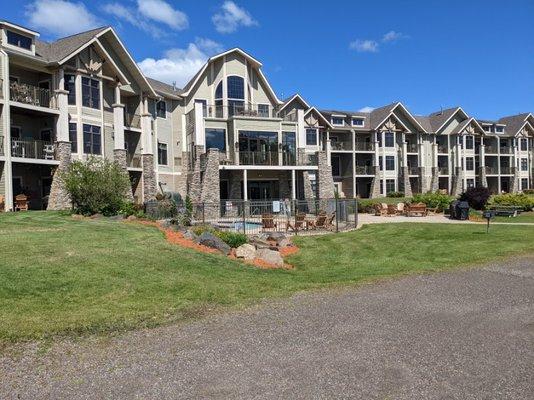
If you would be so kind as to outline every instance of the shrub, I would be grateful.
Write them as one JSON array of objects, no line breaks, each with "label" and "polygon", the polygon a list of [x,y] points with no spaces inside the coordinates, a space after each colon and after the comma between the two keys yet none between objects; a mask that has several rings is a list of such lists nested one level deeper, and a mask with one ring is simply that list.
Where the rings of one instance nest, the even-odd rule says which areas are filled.
[{"label": "shrub", "polygon": [[467,201],[470,207],[474,208],[476,210],[480,210],[484,209],[488,201],[491,196],[489,189],[485,187],[472,187],[467,189],[464,193],[462,193],[459,199],[462,201]]},{"label": "shrub", "polygon": [[430,192],[423,194],[415,194],[412,199],[412,203],[424,203],[427,207],[432,208],[436,208],[439,210],[444,210],[448,208],[454,197],[438,192]]},{"label": "shrub", "polygon": [[133,215],[139,218],[144,216],[144,212],[141,205],[130,202],[129,202],[124,201],[118,213],[126,217]]},{"label": "shrub", "polygon": [[220,238],[224,242],[232,248],[236,248],[248,242],[248,238],[245,234],[229,231],[221,231],[210,225],[195,225],[190,230],[198,236],[205,232],[208,232]]},{"label": "shrub", "polygon": [[523,190],[523,193],[529,195],[534,195],[534,189],[527,189]]},{"label": "shrub", "polygon": [[389,192],[388,194],[387,192],[387,197],[394,198],[400,198],[405,196],[404,192]]},{"label": "shrub", "polygon": [[130,182],[128,176],[120,166],[114,162],[99,158],[91,157],[86,162],[78,161],[73,161],[67,170],[61,176],[66,189],[70,196],[72,201],[74,210],[78,213],[85,215],[90,215],[98,213],[108,216],[117,214],[123,205],[125,199],[125,195],[130,188]]},{"label": "shrub", "polygon": [[514,194],[509,192],[508,194],[504,194],[493,196],[490,200],[489,204],[495,205],[508,206],[512,206],[519,207],[526,211],[531,211],[534,207],[534,198],[526,194],[522,193],[518,193]]}]

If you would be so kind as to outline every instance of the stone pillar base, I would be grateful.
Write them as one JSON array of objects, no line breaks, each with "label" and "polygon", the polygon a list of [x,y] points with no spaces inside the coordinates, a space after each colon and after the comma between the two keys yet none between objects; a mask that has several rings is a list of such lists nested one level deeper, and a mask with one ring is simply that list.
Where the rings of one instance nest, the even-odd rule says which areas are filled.
[{"label": "stone pillar base", "polygon": [[404,193],[405,197],[412,197],[412,190],[410,181],[409,176],[409,167],[405,166],[401,168],[400,191]]},{"label": "stone pillar base", "polygon": [[380,197],[381,189],[380,169],[379,166],[374,166],[375,171],[375,175],[373,179],[372,178],[371,188],[369,196],[371,199]]},{"label": "stone pillar base", "polygon": [[[127,151],[124,149],[114,149],[114,160],[121,168],[124,172],[128,178],[128,180],[130,179],[128,170],[127,169]],[[126,189],[125,196],[126,201],[134,202],[133,201],[133,195],[131,185],[130,186],[127,190]]]},{"label": "stone pillar base", "polygon": [[463,172],[461,168],[456,166],[455,170],[455,174],[453,177],[453,181],[452,185],[451,194],[453,196],[457,196],[461,194],[463,189]]},{"label": "stone pillar base", "polygon": [[513,175],[510,186],[510,193],[518,193],[519,191],[519,175],[517,167],[512,167]]},{"label": "stone pillar base", "polygon": [[433,192],[435,192],[439,190],[439,168],[437,167],[432,167],[432,173],[431,186],[430,190]]},{"label": "stone pillar base", "polygon": [[478,185],[484,187],[488,187],[487,181],[486,170],[485,166],[480,166],[479,169],[478,181]]},{"label": "stone pillar base", "polygon": [[201,158],[204,151],[203,146],[195,146],[195,151],[193,163],[193,172],[189,178],[189,188],[188,193],[190,198],[193,203],[197,203],[201,201],[202,190],[201,173],[202,162]]},{"label": "stone pillar base", "polygon": [[202,183],[201,194],[201,200],[204,207],[204,211],[203,215],[205,219],[217,219],[220,215],[220,188],[219,165],[219,149],[208,149],[206,166]]},{"label": "stone pillar base", "polygon": [[334,185],[331,166],[328,164],[327,153],[321,150],[318,154],[318,170],[317,177],[318,195],[319,199],[331,199],[335,197]]},{"label": "stone pillar base", "polygon": [[59,166],[55,170],[53,174],[51,189],[47,206],[47,210],[68,210],[73,206],[69,195],[65,188],[65,186],[61,175],[67,172],[71,163],[71,142],[57,142],[57,146],[56,155],[60,162]]},{"label": "stone pillar base", "polygon": [[154,167],[154,156],[151,154],[144,154],[141,156],[142,164],[142,171],[143,193],[143,202],[146,202],[155,199],[157,191],[156,184],[156,179]]}]

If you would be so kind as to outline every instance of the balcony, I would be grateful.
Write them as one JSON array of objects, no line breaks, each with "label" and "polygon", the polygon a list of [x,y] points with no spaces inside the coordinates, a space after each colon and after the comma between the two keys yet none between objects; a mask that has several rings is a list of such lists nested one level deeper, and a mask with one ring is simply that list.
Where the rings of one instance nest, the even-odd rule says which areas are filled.
[{"label": "balcony", "polygon": [[407,152],[410,153],[418,153],[418,147],[417,143],[407,143]]},{"label": "balcony", "polygon": [[441,175],[449,175],[449,171],[448,167],[438,167],[438,174]]},{"label": "balcony", "polygon": [[135,153],[127,153],[126,159],[126,163],[128,168],[142,168],[141,159],[141,154]]},{"label": "balcony", "polygon": [[4,137],[2,136],[0,136],[0,156],[4,156]]},{"label": "balcony", "polygon": [[259,104],[233,104],[228,106],[222,105],[210,105],[204,108],[204,116],[212,118],[228,118],[236,116],[241,117],[273,118],[277,118],[276,111],[270,106],[264,107],[267,105]]},{"label": "balcony", "polygon": [[486,174],[498,174],[498,167],[496,166],[486,166],[485,169]]},{"label": "balcony", "polygon": [[331,149],[335,151],[351,151],[352,149],[352,142],[344,141],[331,141]]},{"label": "balcony", "polygon": [[510,166],[501,166],[500,169],[500,173],[503,174],[512,174],[512,170]]},{"label": "balcony", "polygon": [[138,114],[133,113],[129,113],[125,111],[124,114],[124,123],[125,127],[141,129],[141,116]]},{"label": "balcony", "polygon": [[408,167],[409,175],[419,175],[420,171],[420,170],[418,166],[410,166]]},{"label": "balcony", "polygon": [[40,140],[26,139],[22,140],[13,138],[11,141],[11,153],[12,157],[16,157],[30,159],[55,160],[55,146],[52,142],[48,142]]},{"label": "balcony", "polygon": [[498,152],[497,146],[491,145],[486,145],[485,148],[485,154],[497,154]]},{"label": "balcony", "polygon": [[57,105],[55,99],[55,97],[49,89],[41,88],[28,84],[21,84],[14,82],[10,84],[10,100],[16,102],[34,106],[55,109],[57,109]]},{"label": "balcony", "polygon": [[500,149],[500,153],[503,154],[513,154],[514,148],[510,146],[501,146]]},{"label": "balcony", "polygon": [[445,144],[439,144],[438,142],[437,149],[438,153],[447,154],[448,154],[448,146]]},{"label": "balcony", "polygon": [[358,151],[374,151],[374,143],[370,142],[357,141],[355,144],[355,150]]},{"label": "balcony", "polygon": [[279,152],[269,152],[247,151],[239,151],[239,161],[240,165],[257,165],[274,166],[279,165]]},{"label": "balcony", "polygon": [[374,175],[374,168],[371,166],[361,166],[357,165],[356,167],[355,165],[355,174],[358,175]]}]

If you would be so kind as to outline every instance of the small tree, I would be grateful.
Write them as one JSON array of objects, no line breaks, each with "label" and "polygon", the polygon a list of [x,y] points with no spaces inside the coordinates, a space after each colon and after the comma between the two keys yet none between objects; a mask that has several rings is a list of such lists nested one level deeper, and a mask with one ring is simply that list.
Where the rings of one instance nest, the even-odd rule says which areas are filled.
[{"label": "small tree", "polygon": [[480,210],[484,209],[488,201],[491,196],[491,194],[488,188],[480,186],[481,187],[471,187],[467,189],[464,193],[462,193],[459,199],[462,201],[467,201],[470,207],[476,210]]},{"label": "small tree", "polygon": [[120,210],[125,200],[125,194],[130,186],[129,178],[122,168],[116,163],[101,158],[91,157],[86,162],[77,161],[72,162],[67,171],[60,176],[63,181],[72,201],[74,210],[78,213],[85,215],[90,215],[98,213],[105,215],[116,215]]}]

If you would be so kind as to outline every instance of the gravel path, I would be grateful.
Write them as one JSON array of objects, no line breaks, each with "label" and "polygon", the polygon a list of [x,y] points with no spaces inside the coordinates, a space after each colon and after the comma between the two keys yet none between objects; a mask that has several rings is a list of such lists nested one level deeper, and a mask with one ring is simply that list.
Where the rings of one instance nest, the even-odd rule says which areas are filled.
[{"label": "gravel path", "polygon": [[321,398],[410,399],[534,399],[534,255],[478,268],[394,279],[351,289],[302,294],[283,301],[268,302],[242,311],[222,314],[192,323],[134,332],[110,339],[95,338],[55,343],[43,356],[35,345],[24,344],[19,350],[0,357],[0,399],[227,399],[298,399]]}]

